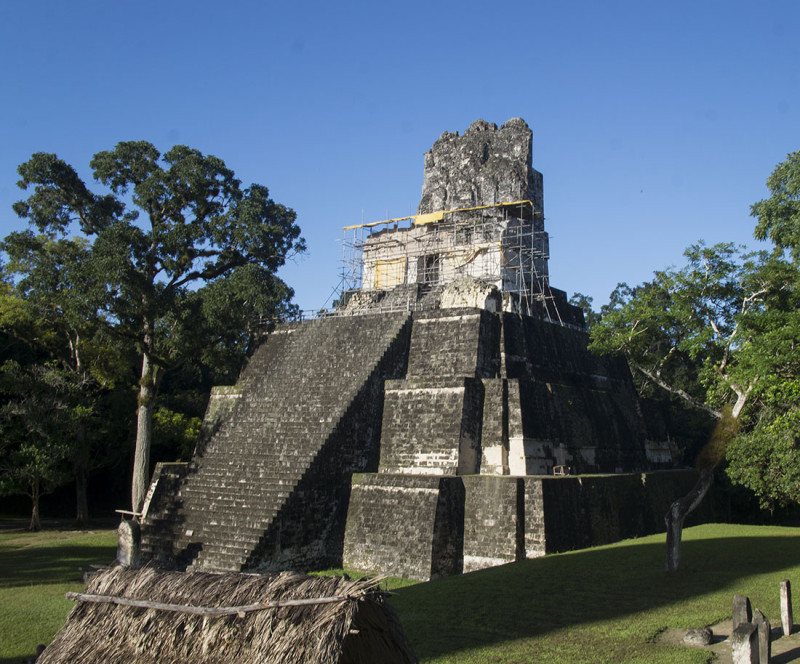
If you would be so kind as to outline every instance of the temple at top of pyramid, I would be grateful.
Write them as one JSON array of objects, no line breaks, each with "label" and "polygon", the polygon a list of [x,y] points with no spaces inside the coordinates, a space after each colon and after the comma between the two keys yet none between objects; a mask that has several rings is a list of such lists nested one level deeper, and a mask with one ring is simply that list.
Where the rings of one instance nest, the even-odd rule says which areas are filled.
[{"label": "temple at top of pyramid", "polygon": [[347,292],[342,302],[347,313],[380,310],[472,307],[528,314],[563,324],[582,326],[582,315],[567,303],[566,294],[549,286],[549,239],[544,227],[543,176],[532,165],[532,133],[525,121],[515,117],[499,127],[478,119],[463,134],[444,132],[425,155],[423,194],[416,215],[347,227],[345,241],[345,281]]}]

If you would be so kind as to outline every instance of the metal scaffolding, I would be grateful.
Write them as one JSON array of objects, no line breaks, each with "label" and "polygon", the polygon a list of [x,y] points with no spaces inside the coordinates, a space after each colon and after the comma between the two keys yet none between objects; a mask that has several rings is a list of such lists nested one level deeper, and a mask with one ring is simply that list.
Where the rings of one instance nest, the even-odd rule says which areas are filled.
[{"label": "metal scaffolding", "polygon": [[376,291],[389,290],[398,286],[415,284],[430,288],[441,287],[456,281],[473,280],[495,285],[501,293],[511,293],[518,299],[520,311],[528,312],[536,301],[556,323],[559,317],[550,293],[548,269],[549,244],[542,217],[529,200],[435,212],[346,227],[343,243],[342,270],[343,291]]}]

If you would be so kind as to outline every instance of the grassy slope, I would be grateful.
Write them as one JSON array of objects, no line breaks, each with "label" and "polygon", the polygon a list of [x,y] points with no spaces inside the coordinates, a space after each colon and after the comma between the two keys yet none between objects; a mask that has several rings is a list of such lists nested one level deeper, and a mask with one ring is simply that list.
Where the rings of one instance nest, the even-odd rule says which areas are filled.
[{"label": "grassy slope", "polygon": [[796,580],[800,571],[800,528],[706,525],[684,531],[683,569],[671,576],[663,573],[664,535],[631,540],[619,544],[551,556],[400,589],[392,600],[421,662],[430,663],[593,663],[706,663],[707,654],[683,648],[668,648],[652,641],[666,627],[694,628],[710,624],[730,616],[733,594],[746,594],[774,623],[779,622],[779,581],[785,578]]},{"label": "grassy slope", "polygon": [[[729,616],[733,594],[747,594],[776,624],[779,620],[778,582],[786,577],[800,584],[800,528],[708,525],[685,531],[684,569],[668,577],[663,571],[664,535],[508,565],[463,576],[396,588],[393,601],[420,660],[426,664],[509,663],[565,664],[602,663],[680,664],[707,662],[705,653],[682,648],[668,648],[652,642],[655,635],[666,627],[698,627]],[[86,569],[90,563],[104,563],[113,559],[116,531],[93,532],[49,531],[41,533],[0,533],[0,664],[17,664],[31,655],[37,643],[46,643],[62,624],[71,606],[63,593],[81,588],[79,568]]]},{"label": "grassy slope", "polygon": [[81,580],[82,570],[88,569],[90,564],[107,564],[114,560],[116,549],[116,530],[104,531],[43,531],[36,533],[17,531],[0,531],[0,664],[16,664],[33,655],[37,644],[49,642],[62,625],[73,603],[65,599],[66,591],[80,591],[84,586]]}]

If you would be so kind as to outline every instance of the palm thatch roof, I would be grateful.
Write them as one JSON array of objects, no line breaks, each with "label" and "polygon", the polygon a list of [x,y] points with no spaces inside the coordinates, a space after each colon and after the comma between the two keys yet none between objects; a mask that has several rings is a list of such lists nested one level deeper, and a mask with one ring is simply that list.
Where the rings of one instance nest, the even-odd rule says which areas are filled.
[{"label": "palm thatch roof", "polygon": [[412,664],[416,661],[393,611],[384,601],[385,594],[378,589],[376,581],[308,576],[292,572],[269,575],[162,572],[150,569],[134,570],[118,567],[98,573],[90,582],[85,595],[79,595],[65,625],[38,660],[36,664],[62,664],[78,662],[85,664],[182,664],[186,663],[243,664],[351,664],[374,662],[393,664]]}]

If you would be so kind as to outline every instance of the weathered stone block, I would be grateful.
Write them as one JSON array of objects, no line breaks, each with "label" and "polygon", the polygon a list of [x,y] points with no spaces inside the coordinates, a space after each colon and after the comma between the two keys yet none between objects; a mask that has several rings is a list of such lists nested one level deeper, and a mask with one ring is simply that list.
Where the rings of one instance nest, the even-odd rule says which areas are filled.
[{"label": "weathered stone block", "polygon": [[461,478],[382,474],[354,475],[346,528],[343,560],[345,567],[369,571],[389,571],[393,574],[421,580],[461,573],[463,565],[464,488]]},{"label": "weathered stone block", "polygon": [[483,386],[480,380],[472,378],[457,379],[386,381],[385,392],[380,463],[380,472],[440,475],[478,473],[480,465],[480,436],[483,408]]},{"label": "weathered stone block", "polygon": [[532,168],[532,132],[521,118],[513,118],[500,127],[481,120],[475,121],[460,137],[458,133],[444,132],[425,156],[424,180],[422,197],[418,210],[420,214],[438,211],[521,200],[531,200],[536,210],[542,213],[542,175]]},{"label": "weathered stone block", "polygon": [[712,630],[706,627],[707,628],[701,628],[689,629],[683,638],[683,642],[692,646],[705,646],[711,644],[713,636]]},{"label": "weathered stone block", "polygon": [[495,477],[482,475],[463,477],[465,492],[464,523],[464,571],[466,572],[524,559],[524,536],[526,521],[524,498],[524,484],[521,478],[511,477]]},{"label": "weathered stone block", "polygon": [[741,625],[747,623],[751,623],[752,619],[752,610],[749,598],[743,595],[736,594],[733,599],[732,618],[732,629],[735,630]]},{"label": "weathered stone block", "polygon": [[138,568],[141,562],[140,554],[141,540],[141,531],[138,523],[131,520],[123,520],[118,527],[118,544],[116,558],[116,563],[123,567]]},{"label": "weathered stone block", "polygon": [[483,416],[481,428],[481,450],[480,473],[492,475],[509,475],[508,386],[506,379],[482,379],[484,399],[483,404]]},{"label": "weathered stone block", "polygon": [[783,580],[780,584],[781,619],[782,628],[785,636],[788,636],[793,631],[793,613],[791,593],[791,585],[789,580]]},{"label": "weathered stone block", "polygon": [[730,638],[733,664],[759,664],[759,651],[758,628],[751,623],[747,622],[738,625],[732,632]]},{"label": "weathered stone block", "polygon": [[752,621],[758,630],[759,652],[759,664],[769,664],[771,657],[771,624],[764,614],[758,609],[754,609]]}]

